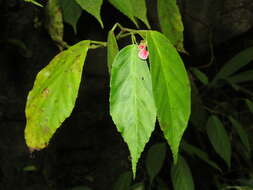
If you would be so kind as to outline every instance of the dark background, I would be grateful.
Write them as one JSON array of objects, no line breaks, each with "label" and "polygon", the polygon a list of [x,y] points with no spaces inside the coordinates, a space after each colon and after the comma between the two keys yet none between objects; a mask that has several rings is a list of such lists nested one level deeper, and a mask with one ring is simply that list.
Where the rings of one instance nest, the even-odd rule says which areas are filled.
[{"label": "dark background", "polygon": [[[44,18],[44,13],[43,9],[19,0],[0,0],[0,143],[0,190],[30,190],[65,189],[84,184],[94,189],[103,190],[112,189],[112,185],[121,173],[130,169],[129,153],[126,145],[123,141],[112,122],[108,112],[108,83],[109,79],[106,66],[106,49],[97,49],[88,53],[88,57],[84,67],[84,72],[76,106],[70,118],[66,120],[51,141],[49,147],[44,150],[30,154],[25,144],[24,138],[25,118],[24,112],[27,94],[32,87],[36,75],[59,51],[43,26]],[[185,62],[186,67],[195,66],[201,67],[211,78],[226,61],[241,50],[253,45],[253,0],[178,0],[185,27],[185,48],[191,55],[182,55]],[[102,30],[95,18],[84,11],[78,23],[76,36],[70,26],[66,24],[64,38],[70,45],[82,40],[87,39],[106,41],[107,33],[116,21],[127,27],[135,27],[127,18],[105,1],[101,13],[105,28]],[[202,169],[201,164],[193,173],[197,180],[196,189],[215,189],[208,182],[208,173]],[[159,29],[158,20],[155,9],[156,0],[147,0],[149,20],[153,29]],[[163,141],[160,131],[156,129],[147,148],[153,143]],[[137,181],[141,181],[144,175],[142,170],[145,151],[138,165]],[[34,164],[38,170],[31,172],[24,172],[23,167]],[[168,173],[164,170],[169,166],[165,166],[163,173],[165,178]],[[212,59],[212,67],[208,67]],[[126,42],[121,41],[121,46]],[[38,20],[37,25],[34,19]]]}]

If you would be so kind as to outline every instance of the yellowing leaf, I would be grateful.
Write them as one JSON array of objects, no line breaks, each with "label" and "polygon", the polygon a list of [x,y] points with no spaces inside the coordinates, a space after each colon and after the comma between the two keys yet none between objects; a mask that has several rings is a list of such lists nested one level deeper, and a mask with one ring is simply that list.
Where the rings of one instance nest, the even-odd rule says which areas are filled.
[{"label": "yellowing leaf", "polygon": [[55,56],[49,65],[48,65],[38,73],[33,88],[29,93],[27,100],[25,114],[26,112],[26,120],[25,137],[26,143],[31,150],[45,148],[49,142],[50,139],[61,124],[71,113],[74,107],[77,96],[82,74],[83,65],[85,60],[90,41],[82,41]]}]

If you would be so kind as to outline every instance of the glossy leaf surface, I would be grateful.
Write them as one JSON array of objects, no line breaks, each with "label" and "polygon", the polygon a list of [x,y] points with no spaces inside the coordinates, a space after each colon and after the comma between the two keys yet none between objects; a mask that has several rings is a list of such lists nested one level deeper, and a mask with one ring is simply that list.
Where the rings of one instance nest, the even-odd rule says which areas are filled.
[{"label": "glossy leaf surface", "polygon": [[75,0],[60,0],[59,3],[62,10],[63,16],[64,21],[72,26],[76,34],[77,31],[76,26],[79,18],[80,18],[82,11],[82,10],[78,4],[77,4]]},{"label": "glossy leaf surface", "polygon": [[102,28],[103,28],[103,24],[100,14],[101,7],[103,3],[103,0],[76,0],[76,2],[80,5],[82,9],[86,11],[95,17],[99,22]]},{"label": "glossy leaf surface", "polygon": [[172,165],[171,172],[171,176],[172,182],[174,189],[175,190],[195,190],[194,183],[192,176],[191,171],[187,163],[184,159],[184,158],[180,156],[176,165]]},{"label": "glossy leaf surface", "polygon": [[165,159],[166,149],[166,144],[162,143],[159,143],[152,146],[151,146],[147,154],[146,163],[146,167],[148,174],[150,178],[149,180],[151,185],[154,178],[155,178],[161,169],[163,165]]},{"label": "glossy leaf surface", "polygon": [[174,159],[175,163],[177,159],[178,150],[181,139],[184,132],[187,126],[190,114],[191,109],[190,104],[191,100],[190,93],[190,86],[186,70],[182,61],[179,55],[176,50],[170,42],[165,36],[158,32],[152,31],[147,32],[147,39],[149,54],[151,64],[151,72],[154,96],[157,109],[157,114],[159,123],[162,130],[167,141],[171,148]]},{"label": "glossy leaf surface", "polygon": [[227,133],[222,123],[217,116],[210,116],[207,123],[207,133],[210,141],[214,149],[219,156],[227,163],[228,167],[230,167],[231,159],[231,146],[229,138]]},{"label": "glossy leaf surface", "polygon": [[171,42],[174,45],[180,50],[183,50],[183,35],[184,27],[182,21],[181,15],[177,5],[177,1],[175,0],[158,0],[157,3],[157,7],[160,25],[161,29],[164,34]]},{"label": "glossy leaf surface", "polygon": [[74,107],[77,96],[82,74],[83,65],[84,63],[89,45],[89,41],[82,41],[77,44],[62,52],[55,56],[51,62],[43,69],[38,73],[33,87],[28,96],[25,113],[26,113],[26,118],[25,139],[28,146],[31,150],[37,149],[41,149],[46,147],[50,139],[61,124],[71,113]]},{"label": "glossy leaf surface", "polygon": [[152,85],[150,73],[146,61],[142,60],[138,57],[138,51],[137,45],[129,45],[122,49],[116,56],[112,66],[110,86],[110,113],[117,128],[123,137],[129,148],[131,156],[133,174],[135,177],[137,163],[139,158],[155,127],[156,111],[152,90]]}]

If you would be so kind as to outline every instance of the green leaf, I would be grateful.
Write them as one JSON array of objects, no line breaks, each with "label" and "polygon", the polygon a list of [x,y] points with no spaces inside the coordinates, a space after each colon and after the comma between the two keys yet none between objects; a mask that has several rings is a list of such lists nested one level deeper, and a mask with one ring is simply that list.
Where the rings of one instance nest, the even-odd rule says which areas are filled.
[{"label": "green leaf", "polygon": [[235,129],[239,136],[243,144],[249,153],[251,150],[251,149],[247,133],[240,123],[238,121],[231,117],[229,117],[229,119]]},{"label": "green leaf", "polygon": [[102,20],[101,19],[100,13],[101,7],[103,3],[103,0],[76,0],[76,2],[80,5],[82,9],[86,11],[95,17],[99,22],[102,28],[104,27],[103,24]]},{"label": "green leaf", "polygon": [[182,21],[181,15],[179,10],[177,4],[176,0],[159,0],[157,1],[157,5],[159,20],[161,29],[164,34],[171,42],[174,45],[180,50],[183,50],[183,35],[184,27]]},{"label": "green leaf", "polygon": [[207,75],[198,69],[196,68],[192,68],[191,70],[195,76],[196,76],[199,81],[205,85],[207,85],[209,82]]},{"label": "green leaf", "polygon": [[248,99],[245,100],[247,106],[248,106],[250,112],[253,114],[253,102]]},{"label": "green leaf", "polygon": [[34,0],[25,0],[23,1],[28,2],[40,7],[42,7],[44,6]]},{"label": "green leaf", "polygon": [[130,172],[124,172],[124,173],[120,175],[113,187],[113,190],[129,190],[132,182],[132,173]]},{"label": "green leaf", "polygon": [[210,141],[214,149],[219,156],[227,163],[228,167],[230,167],[231,161],[231,146],[229,138],[227,133],[222,123],[217,116],[213,116],[213,115],[209,117],[207,124],[207,133]]},{"label": "green leaf", "polygon": [[134,13],[132,5],[132,0],[126,0],[122,1],[116,0],[109,0],[110,3],[117,9],[125,15],[137,26],[138,26],[138,25],[134,17]]},{"label": "green leaf", "polygon": [[253,70],[249,70],[244,72],[243,72],[233,75],[232,76],[227,78],[226,80],[227,80],[231,83],[236,84],[244,82],[252,81],[253,79]]},{"label": "green leaf", "polygon": [[151,146],[147,154],[146,163],[147,172],[150,178],[150,184],[152,184],[153,180],[157,175],[161,169],[163,165],[165,158],[166,148],[166,144],[162,143],[159,143],[152,146]]},{"label": "green leaf", "polygon": [[190,93],[190,86],[187,74],[183,62],[180,57],[177,51],[166,37],[160,33],[155,31],[147,32],[147,40],[149,53],[150,55],[152,83],[153,85],[153,90],[157,111],[158,119],[160,126],[164,134],[167,141],[171,148],[175,163],[177,160],[178,150],[182,136],[187,126],[190,114],[191,109],[190,104],[191,100]]},{"label": "green leaf", "polygon": [[29,165],[25,167],[24,166],[23,171],[28,172],[30,172],[38,170],[36,166],[32,165]]},{"label": "green leaf", "polygon": [[107,39],[107,63],[109,75],[111,73],[111,69],[114,59],[119,51],[119,50],[116,39],[114,34],[114,30],[113,29],[109,31]]},{"label": "green leaf", "polygon": [[135,19],[135,17],[139,19],[144,22],[149,29],[150,27],[147,17],[147,13],[146,4],[145,0],[137,0],[139,1],[133,0],[126,0],[122,1],[116,0],[109,0],[110,3],[117,9],[125,15],[138,27],[138,25]]},{"label": "green leaf", "polygon": [[82,41],[55,56],[49,65],[48,65],[38,73],[33,88],[29,93],[27,100],[25,114],[26,112],[26,120],[25,137],[26,143],[31,150],[41,149],[46,147],[50,139],[60,125],[71,113],[74,107],[77,96],[81,78],[83,65],[85,60],[90,41]]},{"label": "green leaf", "polygon": [[77,4],[75,0],[59,0],[59,4],[60,4],[62,10],[63,16],[64,21],[69,24],[73,27],[75,33],[77,33],[77,31],[76,26],[79,19],[81,15],[82,11],[82,10],[78,4]]},{"label": "green leaf", "polygon": [[217,82],[217,80],[226,78],[233,74],[243,67],[245,66],[253,60],[253,46],[242,51],[236,55],[223,66],[220,70],[215,77],[213,81],[213,83]]},{"label": "green leaf", "polygon": [[195,190],[194,183],[192,176],[191,171],[187,163],[184,159],[183,157],[179,156],[179,158],[177,164],[172,166],[171,171],[171,176],[172,182],[174,189],[175,190]]},{"label": "green leaf", "polygon": [[208,154],[197,147],[187,143],[188,142],[183,141],[182,144],[182,148],[185,152],[189,154],[189,155],[196,156],[214,168],[220,171],[222,171],[218,165],[216,163],[209,159],[209,158]]},{"label": "green leaf", "polygon": [[151,78],[149,70],[146,61],[142,60],[138,57],[138,51],[137,45],[129,45],[122,49],[116,56],[112,66],[110,86],[110,113],[115,124],[118,130],[121,134],[128,145],[130,151],[132,164],[132,168],[134,176],[135,177],[137,163],[139,158],[155,127],[156,115],[156,110],[153,98]]},{"label": "green leaf", "polygon": [[131,5],[133,9],[134,16],[142,21],[149,29],[151,28],[148,21],[147,17],[147,13],[146,2],[145,0],[141,0],[135,1],[137,0],[132,0],[128,3],[131,3]]}]

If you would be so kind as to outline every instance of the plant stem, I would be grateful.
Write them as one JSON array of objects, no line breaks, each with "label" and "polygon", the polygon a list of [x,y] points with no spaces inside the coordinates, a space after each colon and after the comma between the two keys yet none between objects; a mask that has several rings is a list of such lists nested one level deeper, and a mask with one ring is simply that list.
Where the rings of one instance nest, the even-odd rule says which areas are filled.
[{"label": "plant stem", "polygon": [[[111,30],[111,31],[115,32],[113,31],[117,28],[115,27],[119,27],[120,31],[119,33],[116,37],[117,40],[119,40],[119,39],[127,37],[131,35],[131,40],[132,38],[133,43],[137,43],[134,35],[139,33],[138,32],[139,30],[132,29],[126,28],[121,25],[118,23],[116,23]],[[103,47],[106,47],[107,46],[107,42],[97,41],[91,41],[90,49],[95,49]]]}]

